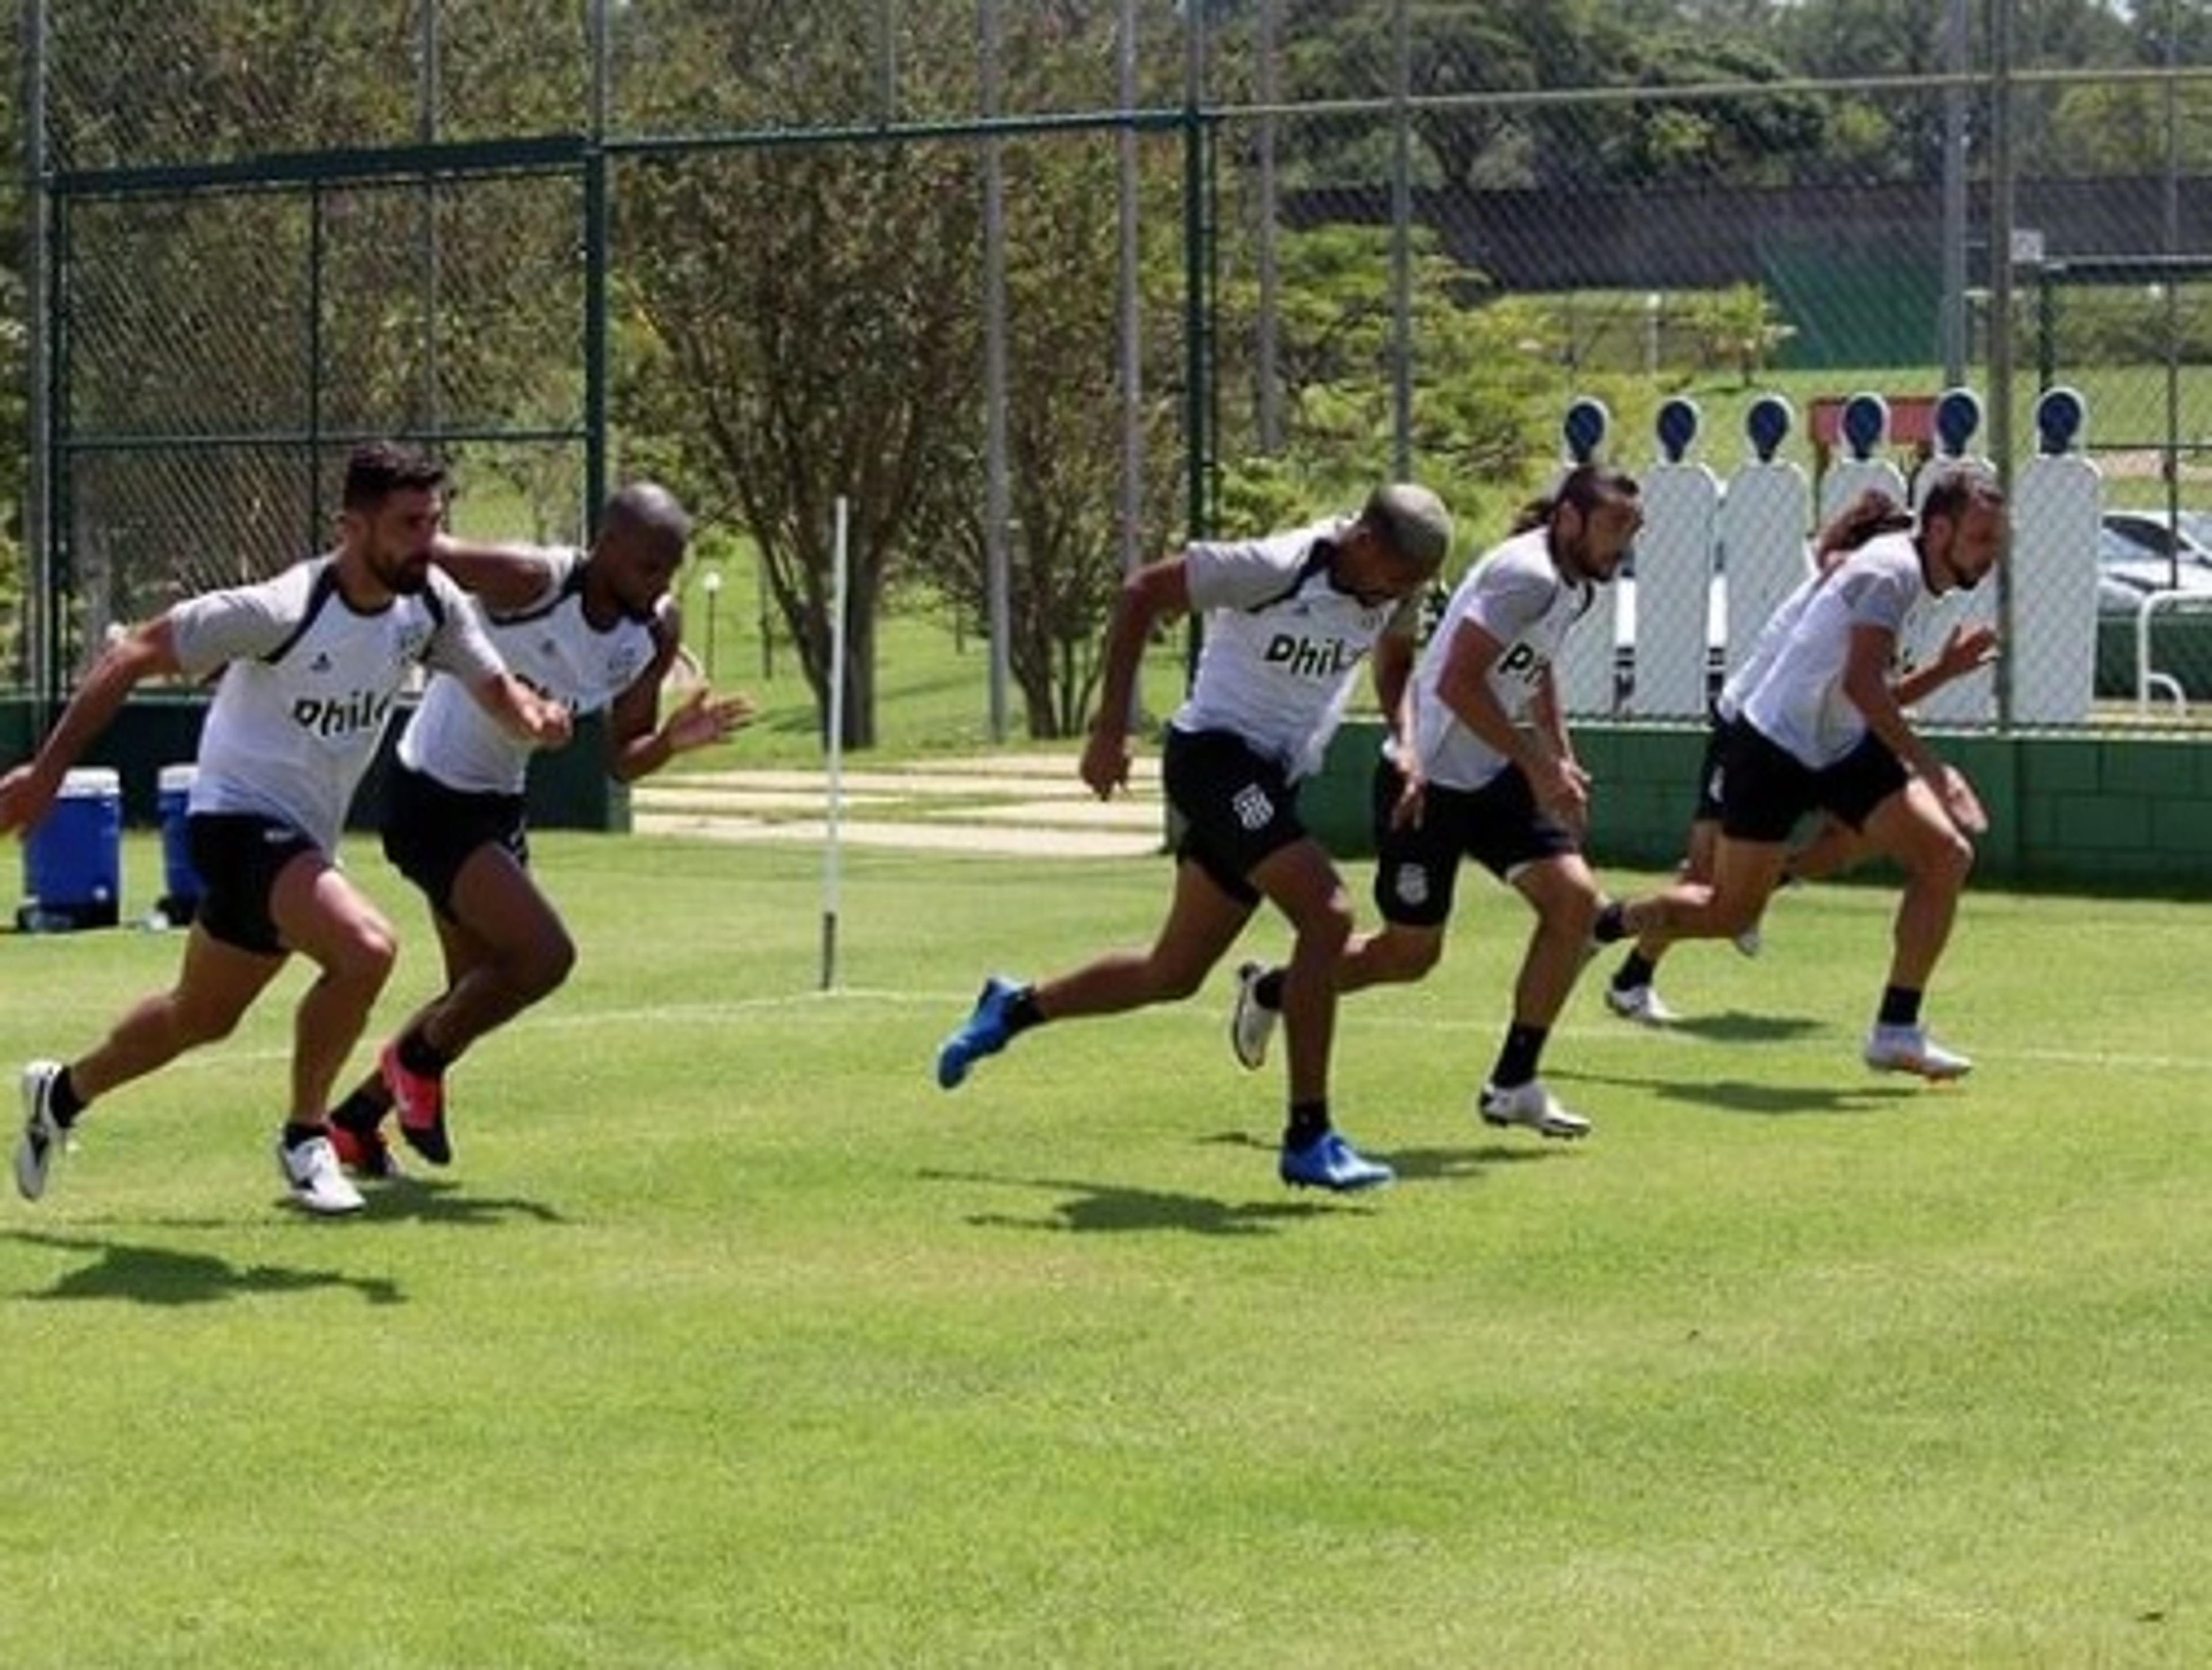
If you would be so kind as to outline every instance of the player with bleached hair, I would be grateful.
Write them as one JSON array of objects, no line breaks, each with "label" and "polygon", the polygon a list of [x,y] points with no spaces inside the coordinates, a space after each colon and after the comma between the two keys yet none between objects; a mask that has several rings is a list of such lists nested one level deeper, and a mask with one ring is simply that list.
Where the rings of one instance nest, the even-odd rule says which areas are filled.
[{"label": "player with bleached hair", "polygon": [[1189,997],[1228,950],[1265,897],[1291,921],[1294,945],[1283,983],[1289,1107],[1277,1169],[1284,1182],[1346,1192],[1390,1182],[1392,1169],[1358,1153],[1334,1126],[1328,1097],[1339,962],[1352,929],[1352,905],[1330,856],[1298,821],[1297,784],[1318,768],[1358,674],[1380,639],[1413,632],[1419,600],[1449,549],[1450,519],[1432,492],[1401,483],[1376,489],[1360,513],[1248,542],[1200,542],[1136,572],[1126,584],[1107,635],[1100,706],[1080,762],[1084,781],[1103,799],[1127,781],[1127,727],[1139,658],[1157,624],[1188,610],[1204,611],[1206,635],[1192,690],[1169,725],[1161,766],[1165,795],[1183,824],[1169,913],[1148,950],[1110,953],[1059,977],[1030,985],[992,976],[970,1014],[939,1051],[937,1080],[949,1090],[1019,1034],[1048,1022],[1115,1013]]}]

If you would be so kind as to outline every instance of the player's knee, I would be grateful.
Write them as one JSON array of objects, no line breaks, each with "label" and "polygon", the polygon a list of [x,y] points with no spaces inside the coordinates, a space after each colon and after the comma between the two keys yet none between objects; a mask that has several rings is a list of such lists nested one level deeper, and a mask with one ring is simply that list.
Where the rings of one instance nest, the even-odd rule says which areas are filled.
[{"label": "player's knee", "polygon": [[1340,957],[1351,940],[1356,925],[1350,897],[1340,888],[1323,901],[1300,914],[1294,920],[1294,932],[1300,948],[1310,954],[1316,953],[1331,959]]},{"label": "player's knee", "polygon": [[372,919],[357,922],[340,942],[325,966],[325,972],[333,980],[374,994],[380,991],[396,966],[398,947],[394,930],[380,920]]},{"label": "player's knee", "polygon": [[234,1033],[244,1012],[243,1007],[229,1002],[212,1002],[195,993],[181,991],[173,994],[170,1009],[171,1023],[179,1046],[191,1049],[222,1041]]},{"label": "player's knee", "polygon": [[1413,982],[1425,978],[1440,962],[1443,943],[1440,934],[1427,932],[1387,932],[1370,941],[1364,955],[1372,960],[1377,975],[1394,981]]},{"label": "player's knee", "polygon": [[576,961],[576,947],[567,933],[556,932],[539,937],[517,961],[514,969],[514,983],[526,1000],[533,1003],[542,999],[566,983]]}]

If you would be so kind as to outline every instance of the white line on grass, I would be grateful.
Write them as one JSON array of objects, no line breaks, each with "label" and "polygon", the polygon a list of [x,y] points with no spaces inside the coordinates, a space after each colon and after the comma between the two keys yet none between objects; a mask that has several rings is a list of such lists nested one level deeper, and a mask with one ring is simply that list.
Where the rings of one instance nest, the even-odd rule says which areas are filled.
[{"label": "white line on grass", "polygon": [[[502,1029],[502,1032],[568,1031],[653,1023],[708,1023],[849,1004],[932,1008],[955,1021],[974,1000],[966,990],[958,993],[842,987],[830,992],[814,990],[754,998],[615,1009],[574,1009],[522,1016]],[[2212,1057],[2035,1048],[1994,1052],[1984,1060],[2059,1066],[2185,1072],[2212,1072]],[[1617,1024],[1557,1029],[1552,1036],[1577,1047],[1680,1048],[1709,1041],[1691,1031]],[[1356,1020],[1357,1029],[1390,1029],[1438,1035],[1498,1033],[1498,1021],[1377,1015]],[[244,1061],[289,1060],[290,1046],[209,1051],[181,1058],[173,1066],[216,1067]],[[1219,1017],[1194,1003],[1182,1011],[1210,1028],[1218,1026]],[[1762,1053],[1788,1046],[1753,1045]]]}]

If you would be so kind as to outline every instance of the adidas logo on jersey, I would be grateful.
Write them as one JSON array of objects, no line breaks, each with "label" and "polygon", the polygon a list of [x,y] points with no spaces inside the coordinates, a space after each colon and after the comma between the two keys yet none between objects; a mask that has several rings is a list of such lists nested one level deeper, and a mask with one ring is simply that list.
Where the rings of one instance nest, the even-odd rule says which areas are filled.
[{"label": "adidas logo on jersey", "polygon": [[1334,677],[1355,669],[1364,658],[1366,652],[1340,639],[1312,640],[1285,633],[1274,635],[1267,646],[1264,660],[1270,665],[1281,667],[1296,676],[1314,678]]},{"label": "adidas logo on jersey", "polygon": [[304,697],[293,702],[289,714],[295,724],[324,739],[381,727],[393,701],[392,693],[359,689],[349,695],[328,699]]}]

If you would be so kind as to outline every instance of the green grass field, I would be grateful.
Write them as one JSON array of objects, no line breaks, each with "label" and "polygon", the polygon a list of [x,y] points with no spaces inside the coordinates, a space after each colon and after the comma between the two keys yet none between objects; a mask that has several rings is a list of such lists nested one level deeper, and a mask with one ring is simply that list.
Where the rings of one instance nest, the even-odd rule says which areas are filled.
[{"label": "green grass field", "polygon": [[[928,1063],[985,969],[1042,973],[1152,931],[1164,893],[1162,866],[854,857],[845,871],[842,990],[818,993],[819,856],[553,833],[538,845],[584,951],[572,985],[455,1072],[456,1166],[381,1190],[362,1219],[310,1222],[283,1204],[271,1159],[296,970],[235,1036],[100,1106],[42,1204],[1,1204],[0,1665],[44,1667],[1313,1666],[2198,1665],[2212,1654],[2208,1151],[2197,906],[1973,895],[1931,1012],[1982,1064],[1966,1085],[1933,1090],[1870,1077],[1855,1058],[1884,953],[1889,897],[1878,889],[1810,888],[1779,902],[1763,959],[1689,949],[1668,970],[1669,998],[1701,1020],[1665,1036],[1628,1029],[1581,991],[1553,1043],[1548,1077],[1600,1128],[1572,1149],[1485,1131],[1466,1108],[1496,1047],[1525,913],[1474,877],[1446,963],[1426,987],[1351,999],[1340,1035],[1339,1117],[1402,1179],[1371,1198],[1289,1194],[1272,1177],[1280,1081],[1240,1073],[1224,1048],[1225,969],[1193,1004],[1026,1036],[953,1096],[935,1090]],[[133,996],[171,977],[174,935],[0,936],[0,1060],[76,1052]],[[379,1023],[392,1023],[434,980],[428,928],[368,844],[354,861],[409,941]],[[159,868],[134,835],[125,875]]]}]

